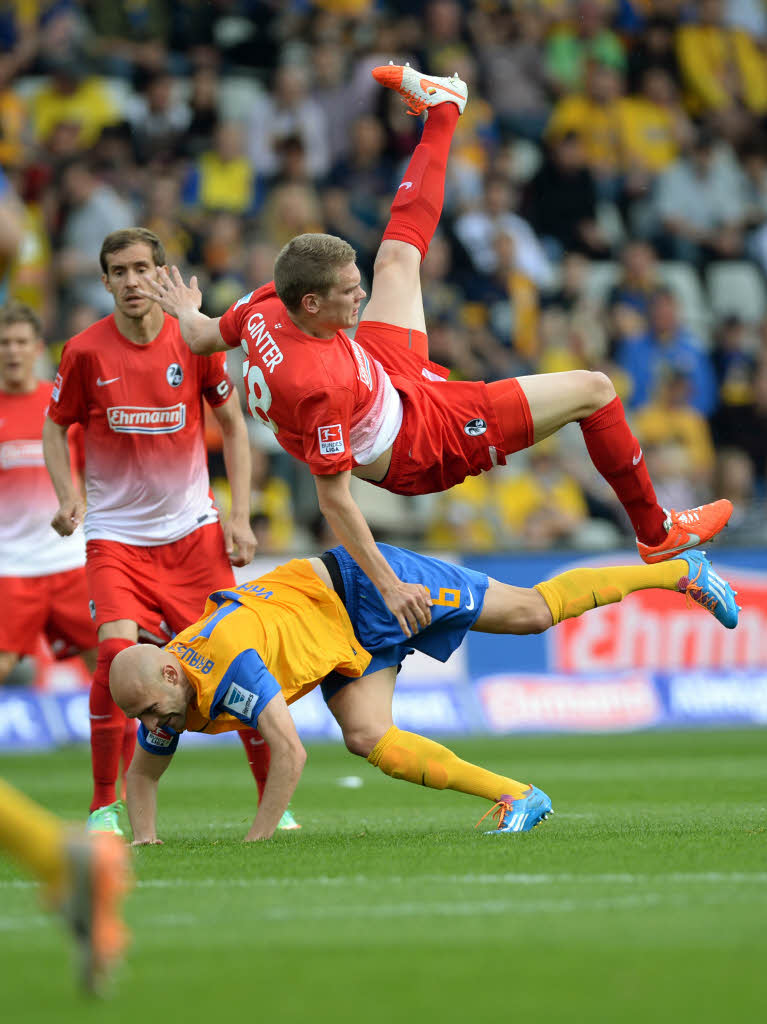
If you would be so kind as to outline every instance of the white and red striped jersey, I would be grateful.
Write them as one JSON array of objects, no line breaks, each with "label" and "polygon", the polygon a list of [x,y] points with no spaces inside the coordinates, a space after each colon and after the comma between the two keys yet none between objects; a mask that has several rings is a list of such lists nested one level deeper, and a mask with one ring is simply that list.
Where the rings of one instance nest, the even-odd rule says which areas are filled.
[{"label": "white and red striped jersey", "polygon": [[219,518],[210,491],[203,423],[203,397],[213,407],[224,403],[233,391],[223,352],[208,358],[192,354],[182,338],[177,321],[167,315],[162,330],[150,344],[138,345],[122,336],[111,314],[67,342],[53,389],[48,415],[59,425],[82,423],[85,435],[86,539],[104,539],[142,546],[170,543]]},{"label": "white and red striped jersey", "polygon": [[251,414],[275,432],[277,441],[288,453],[307,464],[314,475],[331,475],[374,462],[394,441],[402,423],[403,404],[384,367],[341,330],[328,340],[305,335],[290,319],[271,282],[237,301],[222,317],[218,326],[224,342],[231,347],[241,346],[245,355],[243,370]]},{"label": "white and red striped jersey", "polygon": [[[34,391],[24,393],[0,392],[0,576],[32,577],[67,571],[85,565],[85,543],[81,531],[69,537],[61,537],[52,529],[51,520],[60,506],[43,459],[42,432],[46,409],[50,400],[52,383],[45,381],[38,383]],[[77,452],[73,450],[73,463],[79,463]],[[70,431],[70,447],[74,448],[72,435],[75,431]],[[80,446],[82,442],[82,432],[77,428]]]}]

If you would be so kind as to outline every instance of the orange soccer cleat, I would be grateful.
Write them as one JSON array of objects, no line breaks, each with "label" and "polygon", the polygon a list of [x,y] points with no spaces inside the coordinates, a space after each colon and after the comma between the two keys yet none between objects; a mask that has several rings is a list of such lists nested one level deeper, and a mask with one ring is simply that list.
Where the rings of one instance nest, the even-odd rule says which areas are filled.
[{"label": "orange soccer cleat", "polygon": [[467,101],[468,92],[467,85],[456,75],[449,77],[426,76],[412,69],[409,64],[397,65],[391,64],[377,67],[370,72],[380,84],[399,93],[408,105],[408,113],[418,115],[439,104],[449,101],[456,104],[462,114]]},{"label": "orange soccer cleat", "polygon": [[81,984],[86,992],[98,994],[102,991],[112,972],[120,964],[129,940],[129,934],[122,920],[122,902],[133,881],[129,852],[124,843],[112,834],[92,833],[82,837],[72,838],[67,847],[67,875],[56,902],[76,942]]},{"label": "orange soccer cleat", "polygon": [[668,511],[665,526],[667,533],[665,540],[659,545],[646,545],[637,540],[638,551],[643,561],[649,564],[657,563],[677,557],[684,551],[708,542],[725,527],[733,511],[732,503],[728,500],[723,499],[682,512]]}]

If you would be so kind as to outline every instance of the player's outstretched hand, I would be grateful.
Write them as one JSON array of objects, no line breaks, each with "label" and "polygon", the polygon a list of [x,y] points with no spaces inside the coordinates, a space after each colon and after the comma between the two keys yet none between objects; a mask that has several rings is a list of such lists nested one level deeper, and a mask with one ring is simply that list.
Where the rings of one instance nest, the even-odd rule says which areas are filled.
[{"label": "player's outstretched hand", "polygon": [[224,535],[227,555],[232,565],[240,566],[248,565],[254,557],[257,541],[247,520],[241,520],[234,518],[230,518],[222,524]]},{"label": "player's outstretched hand", "polygon": [[405,636],[409,637],[430,624],[432,599],[427,588],[421,584],[415,584],[399,581],[396,585],[382,595],[387,606],[397,620]]},{"label": "player's outstretched hand", "polygon": [[56,532],[62,536],[68,536],[74,533],[77,528],[83,521],[85,508],[84,503],[80,498],[61,504],[50,524]]},{"label": "player's outstretched hand", "polygon": [[169,269],[164,266],[156,268],[154,278],[147,274],[143,279],[142,285],[138,290],[139,294],[146,298],[156,301],[166,313],[177,318],[185,310],[199,310],[202,303],[202,295],[198,285],[196,276],[191,277],[189,285],[186,285],[178,268],[174,265]]}]

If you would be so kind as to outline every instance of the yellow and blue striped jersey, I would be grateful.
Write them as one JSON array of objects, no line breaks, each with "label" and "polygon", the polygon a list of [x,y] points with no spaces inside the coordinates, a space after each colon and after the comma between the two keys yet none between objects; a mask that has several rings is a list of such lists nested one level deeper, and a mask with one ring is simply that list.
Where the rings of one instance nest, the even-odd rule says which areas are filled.
[{"label": "yellow and blue striped jersey", "polygon": [[[361,676],[372,658],[357,639],[345,607],[334,591],[326,586],[306,559],[295,559],[265,575],[232,589],[215,592],[208,597],[202,618],[179,633],[164,649],[181,661],[185,675],[196,691],[186,715],[186,730],[214,733],[256,726],[259,714],[279,690],[289,704],[311,690],[333,671],[352,678]],[[141,726],[138,740],[148,752],[171,754],[179,738],[165,729],[150,734]]]}]

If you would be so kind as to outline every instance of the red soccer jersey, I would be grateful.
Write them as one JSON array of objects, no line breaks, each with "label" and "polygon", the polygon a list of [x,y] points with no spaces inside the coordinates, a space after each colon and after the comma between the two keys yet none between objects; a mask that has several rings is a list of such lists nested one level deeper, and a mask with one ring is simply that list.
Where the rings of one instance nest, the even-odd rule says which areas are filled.
[{"label": "red soccer jersey", "polygon": [[160,334],[148,345],[133,344],[119,332],[112,314],[68,341],[54,386],[48,416],[59,425],[81,422],[85,432],[87,510],[85,524],[85,539],[103,539],[144,546],[163,544],[177,540],[218,517],[210,492],[203,432],[203,397],[214,407],[226,401],[233,390],[222,352],[211,358],[192,355],[182,338],[177,321],[167,315]]},{"label": "red soccer jersey", "polygon": [[[58,509],[58,501],[43,460],[42,432],[46,409],[51,397],[52,384],[46,381],[39,383],[34,391],[21,394],[0,391],[0,576],[39,576],[71,570],[85,564],[85,544],[81,533],[69,537],[60,537],[51,526],[51,520]],[[73,451],[73,464],[78,464],[77,452]],[[73,440],[70,430],[70,447]]]},{"label": "red soccer jersey", "polygon": [[307,463],[314,475],[332,475],[373,461],[394,442],[402,421],[402,402],[383,366],[340,330],[332,339],[315,338],[303,333],[290,319],[271,282],[242,298],[220,318],[221,338],[231,347],[241,345],[245,353],[243,368],[251,414],[273,430],[280,445],[293,456]]}]

